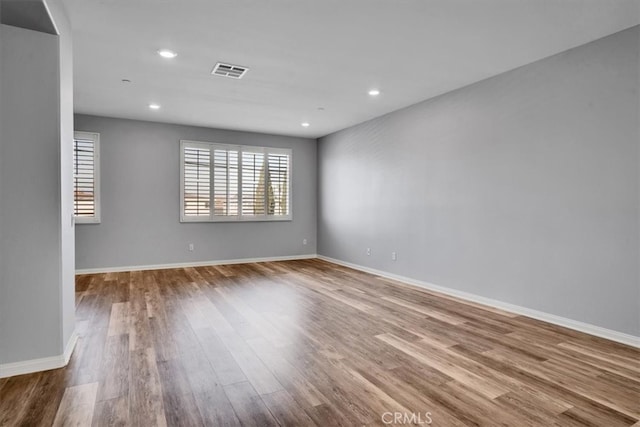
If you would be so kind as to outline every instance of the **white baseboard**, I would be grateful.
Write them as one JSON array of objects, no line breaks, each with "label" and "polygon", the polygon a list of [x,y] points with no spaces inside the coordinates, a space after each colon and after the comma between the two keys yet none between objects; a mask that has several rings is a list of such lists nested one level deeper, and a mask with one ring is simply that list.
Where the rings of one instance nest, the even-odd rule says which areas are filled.
[{"label": "white baseboard", "polygon": [[68,342],[63,353],[59,355],[48,357],[18,362],[4,364],[0,364],[0,378],[4,378],[19,375],[28,374],[36,372],[43,371],[65,367],[68,363],[70,359],[78,339],[78,334],[74,332]]},{"label": "white baseboard", "polygon": [[638,348],[640,348],[640,337],[604,328],[590,324],[540,311],[504,302],[457,290],[406,277],[324,256],[318,254],[317,258],[333,263],[347,267],[394,280],[468,301],[485,305],[520,315],[526,316],[560,326],[617,342]]},{"label": "white baseboard", "polygon": [[305,254],[301,255],[283,256],[255,258],[249,258],[222,260],[203,261],[187,263],[174,263],[166,264],[144,265],[113,267],[82,269],[76,270],[75,274],[91,274],[117,272],[136,271],[167,269],[179,268],[196,267],[231,264],[239,264],[264,262],[285,261],[317,258],[317,254]]}]

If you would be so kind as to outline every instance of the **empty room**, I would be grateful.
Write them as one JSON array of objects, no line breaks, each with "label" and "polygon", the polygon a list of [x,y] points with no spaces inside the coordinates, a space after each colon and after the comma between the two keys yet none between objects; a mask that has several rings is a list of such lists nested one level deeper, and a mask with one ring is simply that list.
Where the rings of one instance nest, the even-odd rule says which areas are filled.
[{"label": "empty room", "polygon": [[640,0],[0,0],[0,427],[9,426],[603,426],[640,426]]}]

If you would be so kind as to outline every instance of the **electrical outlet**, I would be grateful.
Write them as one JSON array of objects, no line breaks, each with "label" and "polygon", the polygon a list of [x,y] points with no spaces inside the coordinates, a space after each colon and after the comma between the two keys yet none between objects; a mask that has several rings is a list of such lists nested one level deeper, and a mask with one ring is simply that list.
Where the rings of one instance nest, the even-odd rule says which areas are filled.
[{"label": "electrical outlet", "polygon": [[371,248],[366,248],[366,255],[369,256],[371,255]]},{"label": "electrical outlet", "polygon": [[305,237],[302,242],[304,244],[302,245],[307,245],[308,241]]},{"label": "electrical outlet", "polygon": [[397,254],[396,252],[392,252],[391,255],[391,259],[394,261],[398,260],[397,259]]},{"label": "electrical outlet", "polygon": [[194,249],[194,245],[193,243],[189,243],[188,248],[189,251],[192,252],[193,252],[195,248]]}]

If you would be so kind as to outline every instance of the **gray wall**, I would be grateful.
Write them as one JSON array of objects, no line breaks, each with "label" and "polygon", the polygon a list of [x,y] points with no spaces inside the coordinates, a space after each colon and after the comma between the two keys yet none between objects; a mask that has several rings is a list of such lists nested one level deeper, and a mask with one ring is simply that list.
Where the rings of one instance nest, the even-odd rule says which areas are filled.
[{"label": "gray wall", "polygon": [[[316,254],[316,140],[118,119],[81,115],[75,115],[75,130],[97,132],[101,134],[101,224],[76,224],[76,269],[84,269],[211,261],[246,258]],[[293,148],[292,199],[293,221],[283,222],[215,223],[179,223],[179,142],[183,139],[249,145]],[[195,243],[195,252],[188,252],[188,243]],[[305,237],[309,240],[306,246],[301,243]]]},{"label": "gray wall", "polygon": [[[75,329],[74,227],[71,220],[73,211],[73,174],[72,161],[73,139],[73,68],[71,29],[61,0],[47,0],[47,8],[34,2],[14,3],[10,9],[25,18],[36,12],[36,25],[31,30],[2,25],[0,32],[0,206],[0,364],[24,361],[61,355],[70,343]],[[58,35],[45,34],[55,28]],[[50,14],[42,15],[41,11],[49,9]],[[51,22],[43,22],[43,16]]]},{"label": "gray wall", "polygon": [[[639,237],[639,26],[320,139],[318,150],[319,178],[318,250],[323,255],[638,336],[640,332]],[[391,251],[398,251],[398,261],[391,261]],[[366,255],[366,246],[372,249],[371,257]]]},{"label": "gray wall", "polygon": [[73,54],[71,26],[61,0],[48,0],[47,5],[53,19],[58,32],[58,60],[59,128],[59,194],[60,222],[59,226],[60,246],[60,301],[62,337],[62,347],[60,353],[63,352],[75,329],[75,234],[72,219],[74,213],[73,208],[74,193],[73,176],[73,133],[74,129],[73,104]]},{"label": "gray wall", "polygon": [[0,282],[3,293],[0,303],[0,346],[2,350],[0,364],[59,355],[64,345],[61,331],[62,317],[60,302],[61,298],[60,176],[59,83],[58,41],[56,36],[19,28],[1,25],[0,31],[2,67],[0,84],[2,93],[2,106],[0,144]]},{"label": "gray wall", "polygon": [[[2,243],[5,239],[3,229],[4,219],[3,221],[4,210],[2,201],[3,189],[3,160],[3,129],[2,125],[3,109],[3,93],[2,88],[3,74],[3,47],[2,26],[0,23],[0,365],[6,357],[5,353],[7,344],[5,336],[6,322],[5,317],[7,294],[8,289],[5,285],[5,269],[6,267],[3,255],[5,249]],[[2,22],[2,7],[0,7],[0,22]]]}]

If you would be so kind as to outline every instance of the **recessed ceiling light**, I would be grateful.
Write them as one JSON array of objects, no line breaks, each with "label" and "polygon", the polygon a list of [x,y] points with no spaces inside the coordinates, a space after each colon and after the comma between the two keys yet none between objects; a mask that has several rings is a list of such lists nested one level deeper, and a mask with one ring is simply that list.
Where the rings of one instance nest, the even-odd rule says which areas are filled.
[{"label": "recessed ceiling light", "polygon": [[167,59],[175,58],[177,55],[177,53],[173,51],[166,49],[161,49],[157,51],[158,54],[164,58],[169,58]]},{"label": "recessed ceiling light", "polygon": [[153,110],[157,110],[161,108],[161,106],[160,105],[155,103],[151,103],[150,105],[149,103],[149,108]]},{"label": "recessed ceiling light", "polygon": [[310,125],[311,124],[307,122],[303,122],[302,124],[301,122],[301,126],[305,127],[309,127]]},{"label": "recessed ceiling light", "polygon": [[372,96],[376,96],[380,94],[380,91],[377,89],[373,89],[369,90],[368,94]]}]

